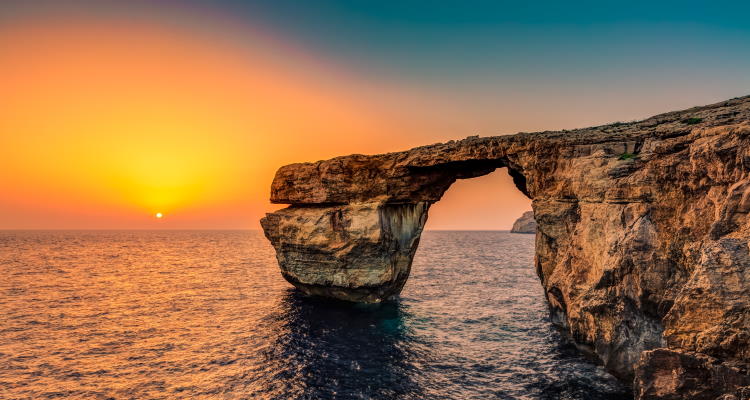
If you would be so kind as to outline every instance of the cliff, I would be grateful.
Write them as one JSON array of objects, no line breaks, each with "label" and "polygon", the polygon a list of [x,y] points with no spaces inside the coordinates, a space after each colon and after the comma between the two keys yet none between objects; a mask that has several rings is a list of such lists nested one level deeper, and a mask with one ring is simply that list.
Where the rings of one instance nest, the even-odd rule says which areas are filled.
[{"label": "cliff", "polygon": [[537,225],[536,220],[535,222],[533,211],[527,211],[519,218],[515,221],[511,229],[511,233],[520,233],[531,234],[536,233]]},{"label": "cliff", "polygon": [[575,130],[471,138],[380,155],[351,155],[313,163],[294,164],[279,168],[271,188],[271,201],[292,206],[267,215],[260,223],[276,251],[283,277],[306,293],[353,301],[376,302],[396,296],[405,284],[429,209],[455,181],[484,175],[505,167],[520,191],[531,198],[537,224],[535,266],[548,300],[552,320],[583,350],[597,356],[608,369],[623,379],[632,381],[638,399],[714,399],[721,395],[742,397],[750,362],[750,217],[750,96],[701,107],[663,114],[642,121]]}]

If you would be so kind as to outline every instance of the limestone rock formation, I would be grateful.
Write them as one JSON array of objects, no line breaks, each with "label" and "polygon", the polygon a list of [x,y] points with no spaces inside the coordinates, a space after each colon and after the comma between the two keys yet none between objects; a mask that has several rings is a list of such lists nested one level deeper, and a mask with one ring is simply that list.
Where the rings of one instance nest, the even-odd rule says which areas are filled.
[{"label": "limestone rock formation", "polygon": [[484,175],[505,167],[519,189],[531,199],[537,223],[535,265],[548,301],[552,320],[583,350],[596,356],[611,371],[626,381],[635,378],[635,393],[643,399],[712,398],[743,395],[750,360],[750,96],[708,106],[663,114],[638,122],[613,124],[578,130],[470,138],[380,155],[351,155],[313,163],[292,164],[279,169],[272,185],[271,201],[291,205],[261,220],[266,235],[276,250],[283,276],[302,291],[344,300],[375,302],[396,296],[405,284],[429,209],[456,180]]},{"label": "limestone rock formation", "polygon": [[737,400],[750,398],[750,376],[738,368],[723,364],[717,359],[704,354],[665,349],[657,349],[644,352],[642,356],[640,367],[637,371],[634,390],[637,398],[641,400],[677,400],[681,399],[702,400]]},{"label": "limestone rock formation", "polygon": [[537,225],[536,221],[534,217],[533,211],[527,211],[518,219],[514,223],[511,230],[512,233],[518,233],[531,234],[536,233]]}]

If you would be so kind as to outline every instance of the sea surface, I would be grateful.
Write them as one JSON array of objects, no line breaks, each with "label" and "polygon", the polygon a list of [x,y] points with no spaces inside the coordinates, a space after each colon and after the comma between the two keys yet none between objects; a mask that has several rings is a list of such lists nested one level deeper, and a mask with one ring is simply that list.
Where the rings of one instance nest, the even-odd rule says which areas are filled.
[{"label": "sea surface", "polygon": [[97,399],[615,399],[630,399],[629,391],[606,372],[580,356],[550,324],[542,289],[533,269],[533,236],[503,232],[425,232],[410,277],[399,301],[377,305],[352,305],[301,296],[280,276],[272,248],[259,231],[0,231],[0,399],[92,398]]}]

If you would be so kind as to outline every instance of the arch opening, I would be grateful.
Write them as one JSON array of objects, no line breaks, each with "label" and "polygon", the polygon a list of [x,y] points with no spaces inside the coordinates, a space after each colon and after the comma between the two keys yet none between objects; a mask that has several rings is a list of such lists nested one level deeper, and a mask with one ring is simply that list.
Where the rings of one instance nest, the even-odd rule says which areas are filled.
[{"label": "arch opening", "polygon": [[470,178],[460,178],[447,189],[440,200],[434,203],[430,208],[429,215],[424,230],[510,230],[512,223],[526,211],[531,210],[531,200],[525,192],[525,178],[519,173],[510,168],[502,167],[484,175]]}]

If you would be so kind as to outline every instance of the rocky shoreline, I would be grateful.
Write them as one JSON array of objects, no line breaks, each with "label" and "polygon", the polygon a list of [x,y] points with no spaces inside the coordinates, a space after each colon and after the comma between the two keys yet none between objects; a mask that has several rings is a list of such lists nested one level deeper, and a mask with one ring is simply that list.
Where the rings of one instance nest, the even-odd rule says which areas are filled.
[{"label": "rocky shoreline", "polygon": [[318,162],[287,165],[278,170],[271,188],[271,201],[291,206],[267,215],[260,223],[275,249],[283,277],[306,293],[351,301],[378,302],[397,296],[408,277],[412,261],[429,209],[456,180],[485,175],[499,168],[506,168],[519,190],[531,198],[537,225],[535,265],[549,304],[551,317],[578,345],[589,350],[615,375],[633,384],[636,399],[747,399],[750,394],[750,254],[750,96],[706,106],[663,114],[641,121],[574,130],[464,139],[381,155],[351,155]]}]

